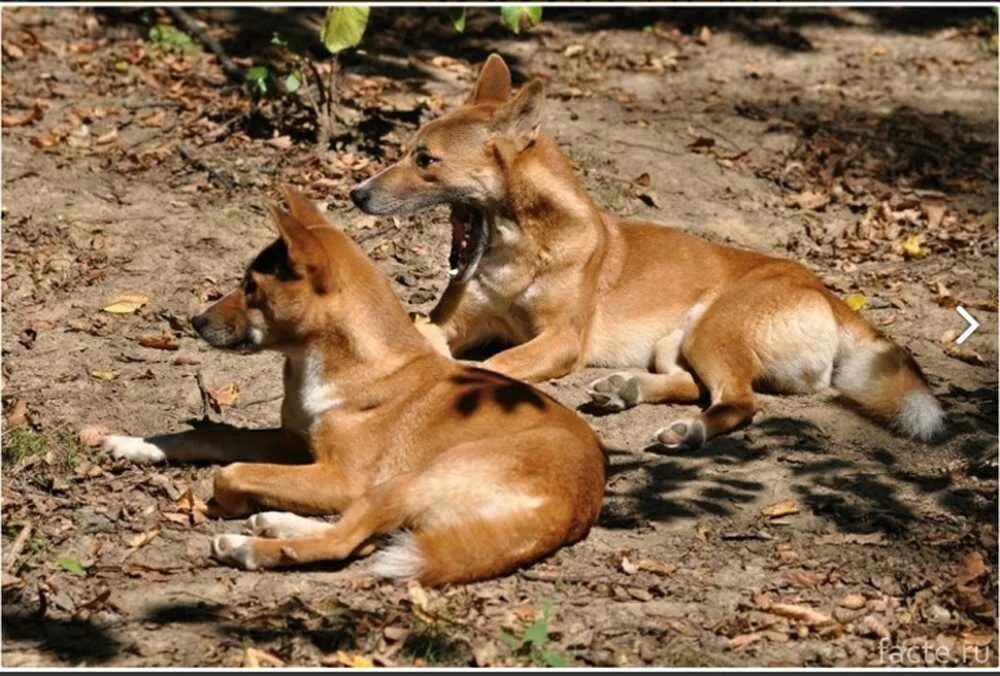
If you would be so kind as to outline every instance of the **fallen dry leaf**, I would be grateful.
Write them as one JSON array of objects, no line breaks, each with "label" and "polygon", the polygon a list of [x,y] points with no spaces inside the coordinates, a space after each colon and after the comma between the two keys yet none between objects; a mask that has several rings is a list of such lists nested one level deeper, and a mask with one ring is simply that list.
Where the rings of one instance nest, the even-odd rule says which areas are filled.
[{"label": "fallen dry leaf", "polygon": [[845,297],[844,301],[852,310],[859,311],[863,310],[868,304],[867,298],[864,294],[858,293],[854,293]]},{"label": "fallen dry leaf", "polygon": [[148,297],[138,294],[127,294],[116,298],[103,308],[103,311],[114,314],[131,314],[135,312],[148,302]]},{"label": "fallen dry leaf", "polygon": [[910,235],[903,239],[900,246],[905,256],[912,258],[923,258],[930,255],[930,251],[922,246],[923,235]]},{"label": "fallen dry leaf", "polygon": [[355,668],[374,668],[374,663],[369,658],[344,651],[338,650],[336,654],[337,661],[341,666]]},{"label": "fallen dry leaf", "polygon": [[109,381],[113,380],[118,377],[119,373],[116,371],[111,370],[95,369],[90,370],[90,374],[94,377],[101,380]]},{"label": "fallen dry leaf", "polygon": [[17,399],[7,412],[6,417],[6,425],[8,429],[18,427],[24,424],[27,420],[27,405],[24,399]]},{"label": "fallen dry leaf", "polygon": [[705,148],[705,149],[714,147],[716,143],[714,138],[708,137],[700,136],[687,145],[689,149],[700,149]]},{"label": "fallen dry leaf", "polygon": [[245,649],[243,665],[246,668],[260,668],[261,666],[282,667],[285,665],[284,661],[277,657],[259,649],[249,647]]},{"label": "fallen dry leaf", "polygon": [[762,509],[761,514],[766,517],[771,518],[776,518],[799,513],[800,509],[795,500],[789,499],[769,506]]},{"label": "fallen dry leaf", "polygon": [[11,128],[23,126],[42,119],[44,112],[40,105],[36,104],[31,108],[21,113],[11,113],[2,116],[2,126],[5,128]]},{"label": "fallen dry leaf", "polygon": [[154,349],[171,350],[175,350],[179,349],[179,344],[176,338],[171,334],[166,332],[162,334],[146,334],[139,337],[137,341],[141,346]]},{"label": "fallen dry leaf", "polygon": [[653,191],[648,189],[643,188],[634,190],[635,196],[648,206],[656,208],[660,208],[660,202],[657,194]]},{"label": "fallen dry leaf", "polygon": [[739,650],[756,642],[764,637],[761,632],[752,632],[754,633],[743,634],[732,637],[727,644],[728,649],[733,650]]},{"label": "fallen dry leaf", "polygon": [[831,194],[823,192],[818,192],[811,190],[805,190],[800,193],[789,197],[785,200],[787,205],[796,207],[803,210],[808,210],[817,211],[826,207],[831,202]]},{"label": "fallen dry leaf", "polygon": [[143,547],[157,537],[160,531],[160,527],[156,527],[150,530],[140,533],[132,537],[127,540],[127,545],[134,550]]},{"label": "fallen dry leaf", "polygon": [[216,413],[220,413],[223,407],[232,407],[239,398],[239,387],[234,383],[230,383],[208,392],[209,404]]},{"label": "fallen dry leaf", "polygon": [[848,594],[837,601],[838,606],[852,610],[857,610],[864,607],[866,603],[865,597],[859,594]]},{"label": "fallen dry leaf", "polygon": [[988,366],[988,364],[979,353],[971,348],[954,345],[948,345],[943,348],[944,353],[950,357],[954,358],[969,364],[977,366]]},{"label": "fallen dry leaf", "polygon": [[771,603],[765,608],[761,608],[766,612],[774,614],[806,624],[808,626],[818,626],[836,623],[830,616],[816,610],[803,605],[779,603]]},{"label": "fallen dry leaf", "polygon": [[642,559],[636,564],[639,570],[647,571],[662,576],[668,576],[673,574],[676,570],[677,566],[656,560],[648,559]]},{"label": "fallen dry leaf", "polygon": [[629,557],[622,557],[620,564],[622,571],[629,575],[633,575],[639,572],[639,567],[634,563],[627,558]]},{"label": "fallen dry leaf", "polygon": [[91,447],[96,447],[100,445],[105,437],[111,432],[107,427],[98,425],[93,425],[82,428],[79,432],[78,437],[79,441],[86,446]]},{"label": "fallen dry leaf", "polygon": [[426,592],[420,583],[412,579],[407,585],[407,592],[410,602],[418,609],[426,611],[429,603],[429,599]]},{"label": "fallen dry leaf", "polygon": [[957,598],[960,604],[970,615],[983,620],[991,620],[995,614],[994,603],[984,597],[981,586],[977,581],[989,572],[981,552],[971,552],[961,560],[954,584]]},{"label": "fallen dry leaf", "polygon": [[885,536],[881,533],[876,532],[874,533],[865,534],[847,533],[833,533],[821,536],[816,539],[815,543],[819,545],[830,544],[848,544],[871,545],[881,546],[885,545]]}]

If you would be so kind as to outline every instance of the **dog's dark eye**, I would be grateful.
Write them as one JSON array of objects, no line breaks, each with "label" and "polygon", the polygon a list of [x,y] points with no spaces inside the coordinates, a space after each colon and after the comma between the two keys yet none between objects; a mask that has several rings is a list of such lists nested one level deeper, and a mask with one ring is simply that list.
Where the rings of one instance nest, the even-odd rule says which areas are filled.
[{"label": "dog's dark eye", "polygon": [[414,156],[414,161],[419,168],[426,168],[439,160],[424,151],[418,151]]}]

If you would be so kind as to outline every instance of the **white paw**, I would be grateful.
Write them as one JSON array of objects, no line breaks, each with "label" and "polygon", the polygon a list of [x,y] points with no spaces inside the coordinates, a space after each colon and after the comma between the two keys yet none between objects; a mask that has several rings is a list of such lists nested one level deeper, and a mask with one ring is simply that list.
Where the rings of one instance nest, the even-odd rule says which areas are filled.
[{"label": "white paw", "polygon": [[257,536],[283,539],[318,535],[329,530],[333,526],[325,522],[304,517],[288,512],[271,511],[255,514],[247,519],[246,526],[250,533]]},{"label": "white paw", "polygon": [[212,539],[212,556],[221,563],[227,563],[248,570],[255,570],[257,565],[252,556],[251,538],[246,536],[234,534],[222,534]]},{"label": "white paw", "polygon": [[669,449],[686,449],[691,450],[699,448],[704,445],[706,435],[704,425],[700,419],[689,419],[687,420],[678,420],[659,430],[656,435],[657,440]]},{"label": "white paw", "polygon": [[634,406],[642,402],[639,377],[636,373],[619,372],[591,382],[588,388],[588,394],[594,404],[609,410],[620,411]]},{"label": "white paw", "polygon": [[104,437],[101,443],[102,448],[107,451],[116,459],[124,459],[137,463],[155,463],[164,461],[166,457],[165,453],[158,447],[138,437],[119,435],[109,435]]}]

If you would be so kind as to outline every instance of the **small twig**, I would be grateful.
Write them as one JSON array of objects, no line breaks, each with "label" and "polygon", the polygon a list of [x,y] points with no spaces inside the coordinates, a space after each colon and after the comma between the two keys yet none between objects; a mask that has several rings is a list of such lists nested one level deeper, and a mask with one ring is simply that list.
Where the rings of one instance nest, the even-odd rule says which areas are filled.
[{"label": "small twig", "polygon": [[208,173],[210,177],[223,185],[229,190],[233,190],[237,187],[234,181],[220,172],[213,169],[205,164],[204,162],[190,154],[183,146],[178,146],[178,154],[194,168],[200,171],[204,171]]},{"label": "small twig", "polygon": [[192,34],[207,48],[215,55],[222,69],[231,80],[241,84],[245,82],[245,74],[242,68],[236,65],[226,53],[219,42],[213,38],[183,9],[179,7],[167,7],[166,9],[176,22],[182,26],[184,30]]},{"label": "small twig", "polygon": [[24,548],[33,530],[33,525],[29,522],[21,530],[9,549],[7,555],[7,560],[4,565],[4,570],[8,571],[12,571],[17,560],[21,552]]},{"label": "small twig", "polygon": [[203,411],[202,416],[202,420],[211,420],[209,413],[211,409],[211,394],[205,383],[203,371],[199,370],[196,374],[196,381],[201,395]]}]

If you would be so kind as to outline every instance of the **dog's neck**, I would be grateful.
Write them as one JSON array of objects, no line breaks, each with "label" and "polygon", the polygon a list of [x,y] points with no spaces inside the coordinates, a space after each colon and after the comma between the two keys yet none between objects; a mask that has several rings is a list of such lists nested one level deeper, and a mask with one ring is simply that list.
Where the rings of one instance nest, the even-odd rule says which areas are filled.
[{"label": "dog's neck", "polygon": [[597,228],[603,226],[603,219],[600,211],[577,180],[570,162],[550,136],[540,135],[528,147],[505,160],[506,195],[497,215],[514,221],[525,235],[534,239],[548,239],[554,226],[562,228]]}]

